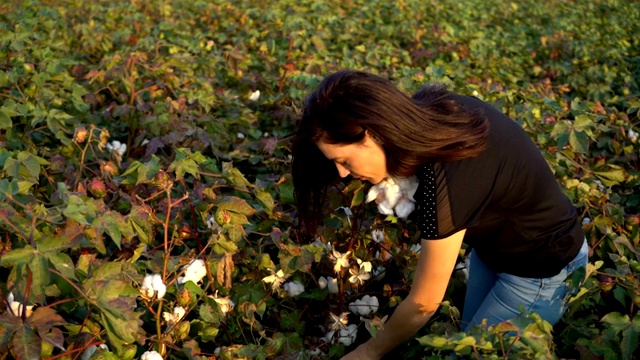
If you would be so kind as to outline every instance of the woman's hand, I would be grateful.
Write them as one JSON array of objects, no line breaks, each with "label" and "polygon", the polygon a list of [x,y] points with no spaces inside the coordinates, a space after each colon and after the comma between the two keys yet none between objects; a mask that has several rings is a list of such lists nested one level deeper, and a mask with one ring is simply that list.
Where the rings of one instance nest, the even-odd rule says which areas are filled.
[{"label": "woman's hand", "polygon": [[364,343],[356,348],[355,350],[347,354],[340,359],[343,360],[377,360],[381,358],[373,354],[372,355],[368,346],[368,343]]}]

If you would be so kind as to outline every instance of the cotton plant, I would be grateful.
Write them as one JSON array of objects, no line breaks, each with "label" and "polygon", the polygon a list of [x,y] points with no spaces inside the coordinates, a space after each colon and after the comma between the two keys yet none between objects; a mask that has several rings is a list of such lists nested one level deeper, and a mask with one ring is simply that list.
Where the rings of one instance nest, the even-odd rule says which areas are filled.
[{"label": "cotton plant", "polygon": [[18,317],[22,316],[23,308],[26,312],[25,314],[27,318],[30,317],[33,312],[33,307],[35,307],[31,305],[27,305],[25,309],[20,301],[15,301],[13,293],[9,292],[7,299],[7,311]]},{"label": "cotton plant", "polygon": [[283,285],[283,289],[288,292],[289,296],[294,297],[296,297],[303,293],[305,289],[303,284],[298,281],[290,281],[292,282],[288,282]]},{"label": "cotton plant", "polygon": [[350,303],[349,306],[349,310],[353,313],[358,315],[365,316],[375,313],[379,307],[379,302],[376,296],[365,295],[362,298]]},{"label": "cotton plant", "polygon": [[209,298],[212,298],[217,304],[221,312],[225,315],[230,312],[234,308],[235,304],[230,298],[231,297],[220,297],[218,296],[218,292],[216,290],[216,292],[213,296],[209,294]]},{"label": "cotton plant", "polygon": [[414,196],[419,184],[416,176],[405,178],[397,178],[389,177],[371,187],[366,197],[366,202],[370,202],[376,200],[379,213],[386,215],[395,215],[400,218],[406,218],[412,213],[415,208],[415,201]]},{"label": "cotton plant", "polygon": [[107,143],[106,146],[107,150],[111,152],[116,152],[119,156],[123,156],[127,149],[127,148],[126,144],[119,142],[121,141],[114,140],[114,141]]},{"label": "cotton plant", "polygon": [[270,269],[271,275],[265,277],[261,280],[264,282],[271,285],[272,290],[278,290],[286,280],[288,276],[282,271],[284,270],[279,270],[276,272]]},{"label": "cotton plant", "polygon": [[166,293],[167,288],[163,281],[162,276],[158,274],[147,274],[143,280],[140,290],[143,296],[148,299],[152,299],[155,297],[158,299],[162,299]]},{"label": "cotton plant", "polygon": [[195,284],[197,284],[206,276],[207,272],[205,261],[201,259],[194,259],[188,264],[184,268],[184,272],[183,276],[179,277],[177,281],[180,284],[184,284],[189,281],[191,281]]},{"label": "cotton plant", "polygon": [[181,306],[175,306],[173,310],[173,312],[164,312],[162,313],[164,320],[170,325],[168,326],[172,326],[177,323],[185,316],[186,312],[186,310]]}]

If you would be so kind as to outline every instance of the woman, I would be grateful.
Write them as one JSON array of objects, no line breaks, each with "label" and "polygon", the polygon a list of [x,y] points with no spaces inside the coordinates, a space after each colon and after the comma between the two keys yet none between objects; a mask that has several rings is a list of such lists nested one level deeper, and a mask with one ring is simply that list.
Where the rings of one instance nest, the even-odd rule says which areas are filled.
[{"label": "woman", "polygon": [[306,232],[314,234],[320,221],[324,191],[339,177],[350,176],[376,184],[388,177],[401,178],[416,175],[419,181],[416,199],[421,242],[421,250],[410,292],[375,338],[361,345],[344,358],[351,359],[377,359],[414,335],[427,321],[442,301],[463,241],[473,249],[470,254],[469,276],[462,320],[464,330],[485,320],[492,325],[521,315],[520,308],[536,312],[553,325],[564,314],[567,289],[564,281],[572,271],[587,264],[587,246],[576,211],[557,183],[547,164],[535,145],[516,123],[494,108],[476,98],[454,94],[441,87],[425,87],[410,98],[398,90],[390,81],[374,75],[355,71],[340,71],[325,78],[314,92],[307,97],[293,147],[293,180],[301,225]]}]

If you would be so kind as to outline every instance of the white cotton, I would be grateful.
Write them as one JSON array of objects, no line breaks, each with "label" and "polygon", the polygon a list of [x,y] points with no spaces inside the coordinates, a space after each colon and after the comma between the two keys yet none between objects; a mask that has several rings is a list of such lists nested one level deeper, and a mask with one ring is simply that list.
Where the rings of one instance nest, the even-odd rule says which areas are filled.
[{"label": "white cotton", "polygon": [[356,260],[361,270],[365,272],[371,272],[372,268],[372,266],[371,262],[367,261],[362,261],[361,259],[357,258],[356,259]]},{"label": "white cotton", "polygon": [[582,221],[582,226],[583,226],[587,225],[591,223],[591,219],[587,217],[585,217]]},{"label": "white cotton", "polygon": [[393,208],[397,203],[402,196],[402,193],[399,186],[391,181],[393,179],[390,179],[390,181],[387,185],[384,190],[385,196],[386,201],[388,202],[389,206]]},{"label": "white cotton", "polygon": [[327,343],[331,342],[331,340],[333,337],[335,333],[335,331],[331,330],[333,331],[329,331],[322,337],[319,339]]},{"label": "white cotton", "polygon": [[304,285],[297,281],[291,281],[293,282],[288,282],[284,284],[283,289],[288,292],[291,297],[295,297],[303,293],[305,289],[304,290]]},{"label": "white cotton", "polygon": [[[7,297],[7,311],[12,313],[13,315],[18,317],[22,316],[23,308],[23,304],[17,301],[14,301],[14,296],[12,292],[10,292]],[[33,307],[35,307],[31,305],[27,305],[26,308],[26,314],[25,314],[27,318],[30,317],[33,312]]]},{"label": "white cotton", "polygon": [[216,291],[216,296],[208,296],[214,299],[218,305],[222,313],[226,315],[229,312],[234,308],[235,304],[229,297],[217,297],[217,293]]},{"label": "white cotton", "polygon": [[377,229],[373,229],[371,235],[372,233],[372,238],[374,242],[379,243],[383,242],[384,240],[384,234],[383,230]]},{"label": "white cotton", "polygon": [[192,281],[195,285],[202,280],[206,276],[207,272],[204,260],[200,259],[195,259],[190,262],[186,267],[184,274],[184,276],[178,278],[178,283],[183,284],[188,281]]},{"label": "white cotton", "polygon": [[413,252],[418,253],[421,251],[421,245],[417,243],[416,244],[412,244],[409,248],[409,250]]},{"label": "white cotton", "polygon": [[365,202],[370,202],[376,199],[380,192],[380,187],[377,185],[373,185],[369,190],[366,197]]},{"label": "white cotton", "polygon": [[260,90],[256,90],[251,93],[248,99],[251,101],[257,101],[259,99],[261,92],[260,94]]},{"label": "white cotton", "polygon": [[178,306],[174,307],[173,313],[167,312],[163,312],[162,314],[165,321],[170,324],[174,324],[181,320],[184,316],[186,312],[184,308],[181,306]]},{"label": "white cotton", "polygon": [[407,178],[399,178],[394,181],[399,185],[401,193],[408,198],[413,201],[415,201],[414,196],[417,190],[419,183],[416,176],[412,176]]},{"label": "white cotton", "polygon": [[330,294],[331,293],[334,294],[339,292],[339,287],[337,281],[337,279],[332,277],[327,277],[327,282],[328,282],[327,286]]},{"label": "white cotton", "polygon": [[379,212],[384,215],[393,215],[394,213],[393,208],[387,200],[383,200],[385,201],[380,202],[377,207]]},{"label": "white cotton", "polygon": [[353,302],[349,303],[349,310],[355,314],[365,316],[374,313],[378,310],[379,306],[379,302],[377,298],[378,297],[366,295],[364,297]]},{"label": "white cotton", "polygon": [[214,218],[211,214],[208,214],[206,220],[206,225],[208,229],[213,229],[217,227],[217,224]]},{"label": "white cotton", "polygon": [[628,134],[627,134],[629,138],[632,142],[636,142],[638,140],[639,136],[638,132],[633,131],[630,127],[628,130]]},{"label": "white cotton", "polygon": [[321,276],[318,280],[318,284],[321,290],[327,287],[328,283],[327,279],[323,276]]},{"label": "white cotton", "polygon": [[346,329],[340,329],[339,331],[339,335],[338,342],[343,344],[346,346],[350,346],[355,340],[357,336],[357,325],[353,324],[349,324]]},{"label": "white cotton", "polygon": [[143,353],[140,359],[143,360],[163,360],[163,358],[158,352],[154,351],[148,351],[144,353]]},{"label": "white cotton", "polygon": [[385,252],[384,258],[382,258],[380,251],[377,251],[375,257],[386,261],[387,260],[391,259],[392,257],[391,253],[389,251]]},{"label": "white cotton", "polygon": [[245,139],[246,135],[241,132],[238,132],[236,135],[237,138],[240,139]]},{"label": "white cotton", "polygon": [[415,203],[405,197],[402,197],[394,209],[396,214],[399,218],[407,218],[415,208]]},{"label": "white cotton", "polygon": [[158,299],[162,299],[166,293],[166,286],[163,282],[162,277],[158,274],[153,274],[151,275],[146,275],[142,282],[141,289],[145,295],[149,298],[153,298],[155,294]]}]

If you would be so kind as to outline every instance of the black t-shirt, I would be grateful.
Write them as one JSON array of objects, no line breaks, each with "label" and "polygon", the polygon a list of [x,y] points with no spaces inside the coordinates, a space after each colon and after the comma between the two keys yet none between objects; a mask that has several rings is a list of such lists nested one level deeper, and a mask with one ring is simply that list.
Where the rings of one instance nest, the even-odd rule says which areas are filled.
[{"label": "black t-shirt", "polygon": [[472,110],[480,109],[489,121],[488,145],[486,150],[478,156],[457,161],[429,164],[420,169],[417,174],[420,184],[415,196],[418,207],[418,225],[423,239],[441,239],[467,228],[464,241],[476,250],[478,256],[494,271],[532,278],[541,278],[554,276],[576,256],[584,240],[584,235],[575,209],[564,194],[538,148],[518,124],[490,105],[472,97],[456,96],[456,100],[465,108]]}]

